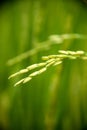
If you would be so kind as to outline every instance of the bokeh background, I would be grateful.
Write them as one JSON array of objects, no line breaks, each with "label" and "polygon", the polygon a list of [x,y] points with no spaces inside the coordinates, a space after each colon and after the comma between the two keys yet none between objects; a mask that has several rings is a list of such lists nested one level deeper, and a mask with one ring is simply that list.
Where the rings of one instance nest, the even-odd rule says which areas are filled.
[{"label": "bokeh background", "polygon": [[55,34],[77,33],[87,35],[87,1],[85,0],[26,0],[16,0],[11,1],[7,0],[1,0],[0,3],[0,130],[87,130],[87,61],[73,60],[65,60],[62,65],[58,66],[54,68],[52,67],[46,72],[39,76],[38,76],[28,83],[14,88],[14,84],[22,78],[22,76],[19,76],[8,81],[8,76],[13,73],[25,67],[34,63],[41,62],[41,56],[51,54],[56,54],[59,49],[82,50],[87,51],[87,39],[77,39],[65,40],[63,44],[58,45],[54,45],[50,48],[44,49],[37,53],[18,63],[11,66],[7,65],[8,60],[16,56],[33,48],[37,47],[38,42],[42,45],[47,39],[50,35]]}]

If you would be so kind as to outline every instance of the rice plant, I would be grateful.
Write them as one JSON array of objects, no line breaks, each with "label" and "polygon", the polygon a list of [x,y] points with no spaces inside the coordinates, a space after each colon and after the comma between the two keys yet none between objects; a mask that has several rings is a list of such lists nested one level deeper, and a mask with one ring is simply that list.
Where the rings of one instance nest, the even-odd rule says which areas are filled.
[{"label": "rice plant", "polygon": [[[32,0],[24,1],[25,0],[11,2],[7,0],[6,3],[4,0],[0,5],[0,52],[1,56],[0,63],[0,129],[7,130],[82,130],[87,129],[87,25],[87,7],[86,0],[69,0],[71,1],[57,0],[48,1],[40,0],[36,1]],[[19,87],[12,87],[17,86]]]},{"label": "rice plant", "polygon": [[[13,74],[9,77],[9,79],[15,77],[15,76],[30,72],[30,71],[38,68],[42,68],[38,70],[33,72],[34,73],[29,74],[29,76],[24,78],[17,82],[14,86],[16,86],[20,84],[21,83],[25,83],[29,81],[35,76],[39,75],[44,72],[51,66],[55,66],[60,64],[64,61],[62,60],[66,58],[72,59],[76,59],[78,58],[80,59],[87,60],[87,53],[83,51],[72,51],[66,50],[68,51],[60,50],[57,52],[60,53],[56,55],[52,55],[44,56],[43,55],[42,60],[45,61],[45,62],[34,64],[27,67],[26,68],[19,71]],[[77,34],[65,34],[61,35],[53,35],[48,38],[49,40],[44,42],[45,44],[44,46],[42,43],[42,46],[38,45],[40,46],[28,52],[25,52],[25,53],[18,56],[17,57],[10,60],[9,60],[7,64],[10,65],[15,64],[15,63],[20,61],[34,54],[34,53],[38,53],[37,52],[47,48],[47,47],[52,45],[53,44],[57,44],[57,45],[61,43],[64,43],[62,42],[66,39],[81,38],[83,39],[87,37],[86,36]]]}]

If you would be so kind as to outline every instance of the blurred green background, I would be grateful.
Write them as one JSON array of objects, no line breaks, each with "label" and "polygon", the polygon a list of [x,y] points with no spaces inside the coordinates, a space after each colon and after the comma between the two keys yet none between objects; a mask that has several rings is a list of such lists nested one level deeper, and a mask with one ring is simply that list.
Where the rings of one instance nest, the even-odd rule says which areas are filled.
[{"label": "blurred green background", "polygon": [[12,58],[22,53],[32,49],[36,47],[38,42],[42,45],[43,43],[50,35],[55,34],[77,33],[82,34],[87,34],[87,4],[86,0],[33,0],[29,1],[24,0],[18,1],[10,1],[6,0],[0,2],[0,130],[87,130],[87,61],[73,60],[74,61],[69,60],[65,60],[62,65],[54,68],[51,67],[48,71],[39,76],[38,76],[28,83],[14,88],[13,84],[23,77],[20,76],[9,81],[8,78],[9,75],[27,66],[37,62],[41,62],[41,56],[49,54],[56,54],[59,49],[82,50],[87,51],[87,40],[74,40],[66,40],[63,44],[57,45],[52,46],[52,48],[40,51],[36,54],[31,56],[23,61],[12,66],[7,66],[7,61]]}]

